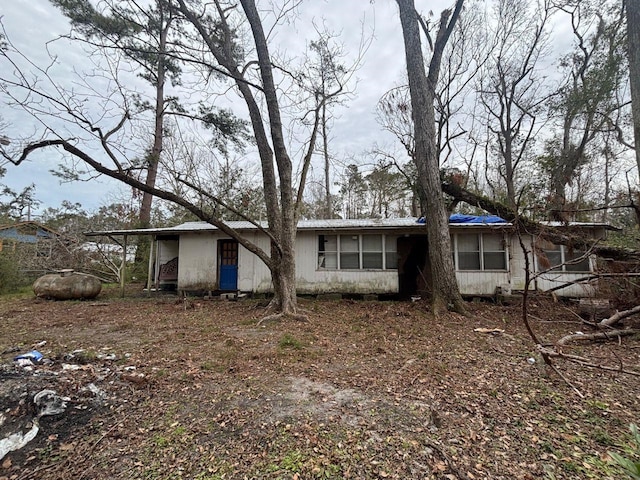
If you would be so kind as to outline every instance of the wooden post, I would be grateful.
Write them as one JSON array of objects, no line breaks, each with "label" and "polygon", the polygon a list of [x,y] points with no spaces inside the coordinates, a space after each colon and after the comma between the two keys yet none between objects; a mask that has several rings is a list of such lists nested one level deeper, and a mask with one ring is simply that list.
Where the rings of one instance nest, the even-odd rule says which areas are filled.
[{"label": "wooden post", "polygon": [[153,268],[154,264],[153,260],[154,256],[154,246],[156,241],[156,237],[155,235],[150,238],[149,255],[148,267],[147,290],[147,296],[150,296],[152,284],[155,284],[155,269]]},{"label": "wooden post", "polygon": [[125,234],[123,238],[123,254],[120,272],[121,297],[124,298],[125,294],[125,282],[126,272],[127,250],[127,244],[128,236]]}]

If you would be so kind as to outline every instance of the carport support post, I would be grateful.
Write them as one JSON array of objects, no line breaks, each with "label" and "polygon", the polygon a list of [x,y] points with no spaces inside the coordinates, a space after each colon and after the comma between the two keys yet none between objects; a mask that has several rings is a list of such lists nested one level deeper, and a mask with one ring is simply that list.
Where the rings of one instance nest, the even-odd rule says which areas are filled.
[{"label": "carport support post", "polygon": [[153,235],[150,242],[149,255],[148,267],[147,286],[147,296],[151,296],[151,289],[155,279],[151,278],[154,276],[153,262],[154,254],[154,246],[156,242],[156,237],[157,236]]},{"label": "carport support post", "polygon": [[123,237],[123,254],[121,266],[120,271],[120,277],[121,297],[124,298],[125,294],[125,280],[126,272],[127,250],[127,244],[128,236],[125,234]]}]

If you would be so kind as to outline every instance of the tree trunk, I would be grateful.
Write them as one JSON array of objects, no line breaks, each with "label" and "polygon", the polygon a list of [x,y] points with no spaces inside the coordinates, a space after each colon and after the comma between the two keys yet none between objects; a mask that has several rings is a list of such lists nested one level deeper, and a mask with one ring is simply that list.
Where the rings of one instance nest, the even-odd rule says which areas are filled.
[{"label": "tree trunk", "polygon": [[[434,104],[434,93],[439,73],[440,61],[450,30],[448,21],[451,11],[443,12],[438,36],[429,70],[429,77],[427,77],[423,60],[418,19],[413,0],[397,0],[403,32],[413,120],[414,121],[415,161],[418,173],[419,188],[426,202],[426,210],[422,212],[426,218],[429,254],[432,283],[432,310],[437,313],[451,309],[464,313],[465,309],[456,279],[452,255],[447,212],[440,183],[439,154],[436,143],[436,134]],[[461,9],[462,0],[457,1]],[[455,23],[456,15],[451,21]]]},{"label": "tree trunk", "polygon": [[630,85],[632,104],[633,123],[634,129],[635,152],[639,177],[640,175],[640,2],[637,0],[626,0],[627,28],[628,50],[628,54]]},{"label": "tree trunk", "polygon": [[[156,88],[154,118],[154,136],[152,148],[147,158],[147,173],[145,181],[145,185],[151,188],[155,188],[160,158],[162,153],[163,145],[164,101],[164,88],[166,79],[164,54],[166,50],[166,44],[171,22],[167,21],[164,25],[163,2],[157,2],[160,10],[160,20],[162,27],[158,41],[158,58],[156,68]],[[151,213],[153,197],[149,192],[145,191],[142,197],[138,220],[138,228],[149,228],[151,224]],[[149,239],[145,236],[138,236],[135,260],[135,264],[141,263],[148,254],[149,248]]]},{"label": "tree trunk", "polygon": [[512,208],[516,209],[517,203],[515,185],[515,175],[513,161],[513,139],[510,131],[502,128],[502,132],[504,140],[504,146],[503,157],[505,164],[505,180],[507,191],[507,204]]},{"label": "tree trunk", "polygon": [[[273,69],[265,35],[255,2],[251,0],[241,0],[242,7],[252,30],[268,115],[268,122],[273,148],[271,155],[266,135],[256,135],[263,171],[267,170],[273,173],[273,161],[275,157],[279,181],[279,209],[268,213],[269,228],[278,243],[272,246],[271,263],[270,267],[274,286],[274,304],[280,313],[286,315],[295,315],[297,309],[295,275],[295,246],[297,219],[295,198],[293,192],[292,163],[287,151],[282,125],[277,92],[273,75]],[[264,178],[265,198],[268,203],[277,205],[275,178]],[[258,118],[252,118],[255,132]],[[260,116],[260,124],[264,125]],[[300,189],[305,187],[301,184]]]},{"label": "tree trunk", "polygon": [[330,179],[330,165],[328,149],[328,138],[326,112],[326,105],[322,104],[322,116],[321,121],[322,127],[323,147],[324,165],[325,195],[326,207],[325,218],[329,219],[333,218],[333,210]]},{"label": "tree trunk", "polygon": [[[156,68],[156,83],[154,130],[154,136],[152,148],[147,159],[147,173],[145,184],[151,188],[155,187],[158,170],[158,166],[163,147],[164,96],[164,88],[166,79],[164,55],[166,51],[167,38],[170,27],[170,21],[167,21],[162,27],[158,41],[158,56]],[[151,209],[153,196],[147,192],[143,192],[143,196],[139,216],[140,227],[143,228],[150,226],[151,214]],[[165,21],[163,13],[163,3],[158,1],[158,7],[160,10],[160,20],[161,24]]]},{"label": "tree trunk", "polygon": [[292,251],[279,253],[276,245],[272,246],[271,257],[277,260],[271,265],[271,273],[274,291],[274,297],[272,305],[278,313],[291,316],[295,316],[297,311],[297,301],[295,281],[295,271],[294,252]]}]

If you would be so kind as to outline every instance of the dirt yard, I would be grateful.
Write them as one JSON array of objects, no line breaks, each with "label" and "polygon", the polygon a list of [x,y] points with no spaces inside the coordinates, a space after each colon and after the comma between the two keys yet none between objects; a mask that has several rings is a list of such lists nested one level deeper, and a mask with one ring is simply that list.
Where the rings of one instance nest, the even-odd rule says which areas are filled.
[{"label": "dirt yard", "polygon": [[[37,412],[31,399],[42,389],[51,389],[67,402],[65,413],[40,417],[38,435],[24,447],[0,459],[0,479],[342,479],[396,478],[401,479],[624,479],[623,472],[609,460],[608,451],[633,456],[628,424],[640,422],[640,378],[560,363],[559,370],[585,395],[581,398],[542,362],[521,322],[519,308],[470,302],[471,317],[452,314],[434,319],[420,303],[301,300],[310,322],[287,321],[257,327],[264,310],[257,301],[190,300],[182,303],[174,297],[120,298],[109,292],[90,302],[55,302],[26,298],[0,298],[0,438],[30,430]],[[531,303],[532,327],[549,344],[568,333],[589,330],[568,306],[536,298]],[[598,363],[640,370],[640,337],[613,342],[565,348],[565,352],[585,356]],[[37,346],[47,362],[26,369],[15,365],[12,358]],[[474,332],[475,328],[504,329],[502,335]]]}]

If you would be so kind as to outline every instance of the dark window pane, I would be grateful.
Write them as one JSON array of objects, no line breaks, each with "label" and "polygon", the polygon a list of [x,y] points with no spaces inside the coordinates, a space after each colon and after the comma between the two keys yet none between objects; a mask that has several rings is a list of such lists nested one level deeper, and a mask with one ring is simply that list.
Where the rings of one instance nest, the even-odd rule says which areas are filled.
[{"label": "dark window pane", "polygon": [[506,270],[505,252],[484,252],[484,270]]},{"label": "dark window pane", "polygon": [[570,255],[567,251],[565,254],[565,262],[567,262],[565,266],[566,271],[575,272],[590,272],[590,264],[588,256],[584,258],[577,263],[573,263],[573,261],[583,256],[585,252],[579,251],[575,251]]},{"label": "dark window pane", "polygon": [[397,269],[397,254],[394,250],[393,252],[387,251],[386,254],[385,258],[386,264],[386,269]]},{"label": "dark window pane", "polygon": [[480,270],[480,258],[478,252],[470,252],[458,251],[458,266],[459,270]]},{"label": "dark window pane", "polygon": [[363,252],[363,268],[368,269],[382,269],[382,253],[377,253]]},{"label": "dark window pane", "polygon": [[359,255],[356,251],[356,253],[340,253],[340,269],[360,269],[359,260]]},{"label": "dark window pane", "polygon": [[546,270],[552,267],[557,267],[552,270],[563,270],[560,266],[562,263],[561,250],[544,250],[544,258],[541,258],[541,269]]}]

